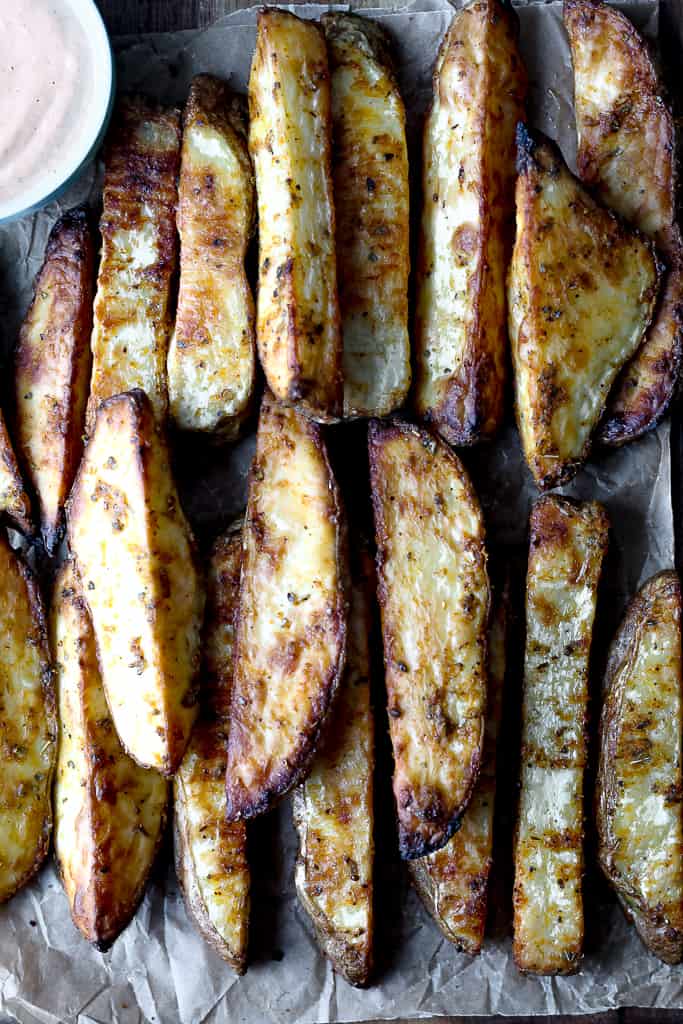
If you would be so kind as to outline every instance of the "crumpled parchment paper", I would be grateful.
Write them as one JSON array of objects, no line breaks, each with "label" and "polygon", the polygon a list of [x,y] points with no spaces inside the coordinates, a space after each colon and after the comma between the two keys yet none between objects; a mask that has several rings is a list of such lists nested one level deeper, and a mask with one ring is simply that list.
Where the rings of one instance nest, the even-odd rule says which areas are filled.
[{"label": "crumpled parchment paper", "polygon": [[[167,850],[163,854],[136,918],[107,955],[91,950],[72,926],[65,897],[52,865],[0,911],[0,1015],[23,1024],[69,1022],[248,1022],[275,1021],[279,1024],[426,1017],[439,1014],[587,1013],[625,1005],[683,1007],[683,971],[663,965],[645,951],[604,887],[587,880],[587,953],[581,972],[573,978],[524,978],[511,960],[509,891],[500,898],[494,882],[492,930],[479,959],[462,956],[444,941],[410,889],[389,838],[377,837],[378,976],[375,986],[361,993],[337,978],[317,950],[294,894],[292,874],[295,844],[287,802],[277,812],[253,824],[249,840],[253,873],[252,960],[245,978],[237,979],[195,932],[187,919]],[[566,492],[605,501],[613,523],[613,544],[603,601],[609,634],[633,590],[652,573],[674,563],[669,424],[625,450],[596,455]],[[122,39],[116,44],[120,87],[143,90],[165,100],[182,102],[194,72],[213,71],[244,91],[255,34],[254,9],[223,18],[208,30]],[[522,44],[532,80],[532,120],[560,142],[570,164],[575,150],[569,53],[561,22],[560,2],[520,6]],[[86,198],[96,207],[101,169],[93,166],[62,200],[35,216],[0,229],[0,343],[5,353],[12,348],[42,257],[47,232],[59,212]],[[464,455],[484,504],[492,543],[523,554],[529,506],[536,493],[522,458],[515,429],[510,425],[494,446]],[[386,25],[395,40],[413,153],[430,89],[431,64],[452,12],[445,0],[419,0],[400,10],[363,11]],[[254,445],[249,436],[233,448],[190,457],[191,471],[181,474],[184,500],[200,533],[230,519],[244,504],[246,472]],[[649,38],[657,38],[657,0],[635,0],[622,5]],[[358,428],[336,428],[336,446],[348,435],[354,458],[362,458]],[[503,817],[511,818],[513,797],[501,793]],[[510,845],[501,850],[502,874],[509,873]],[[296,12],[315,17],[327,8],[305,5]]]}]

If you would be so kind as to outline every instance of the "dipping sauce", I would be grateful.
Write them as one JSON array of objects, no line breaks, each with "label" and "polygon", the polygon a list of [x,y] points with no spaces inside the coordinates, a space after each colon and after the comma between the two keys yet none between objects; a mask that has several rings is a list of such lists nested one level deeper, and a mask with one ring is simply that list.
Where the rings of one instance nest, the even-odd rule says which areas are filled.
[{"label": "dipping sauce", "polygon": [[0,0],[0,205],[41,188],[43,197],[62,184],[79,155],[84,156],[97,131],[92,118],[102,117],[102,112],[95,110],[95,63],[94,50],[70,0]]}]

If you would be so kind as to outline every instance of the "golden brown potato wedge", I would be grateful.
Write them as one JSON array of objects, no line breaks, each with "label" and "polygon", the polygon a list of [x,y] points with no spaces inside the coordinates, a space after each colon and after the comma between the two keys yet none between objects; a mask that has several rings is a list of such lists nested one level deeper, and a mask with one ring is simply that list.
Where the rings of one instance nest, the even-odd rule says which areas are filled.
[{"label": "golden brown potato wedge", "polygon": [[163,835],[168,801],[168,783],[157,772],[141,767],[124,751],[111,718],[100,674],[92,625],[77,574],[72,562],[65,562],[55,581],[50,627],[51,641],[56,670],[59,717],[59,739],[54,799],[56,856],[74,922],[86,939],[102,950],[108,948],[131,920],[143,896],[145,885]]},{"label": "golden brown potato wedge", "polygon": [[486,659],[489,594],[482,511],[468,476],[458,458],[440,441],[408,423],[372,421],[369,431],[370,472],[378,553],[377,558],[389,720],[394,756],[394,792],[397,808],[401,857],[408,859],[424,856],[444,846],[459,826],[478,777],[483,744],[487,678]]},{"label": "golden brown potato wedge", "polygon": [[234,661],[233,648],[242,556],[241,522],[230,528],[214,545],[209,564],[200,710],[186,753],[174,781],[174,842],[176,869],[189,915],[200,933],[213,949],[240,974],[246,970],[250,901],[250,874],[247,856],[247,837],[244,822],[228,823],[225,817],[228,720]]},{"label": "golden brown potato wedge", "polygon": [[257,342],[260,359],[270,390],[282,402],[300,404],[314,418],[324,420],[340,416],[342,409],[342,345],[336,274],[335,221],[331,167],[331,110],[330,81],[325,39],[318,25],[277,8],[259,10],[256,48],[249,83],[250,130],[249,143],[257,186],[259,231],[259,281],[257,311]]},{"label": "golden brown potato wedge", "polygon": [[31,505],[22,480],[13,446],[9,436],[4,416],[0,409],[0,512],[4,515],[23,532],[30,534],[33,530],[31,518]]},{"label": "golden brown potato wedge", "polygon": [[108,399],[99,408],[94,430],[83,457],[67,506],[68,537],[93,623],[103,684],[114,722],[124,748],[139,764],[172,776],[181,761],[196,714],[196,689],[204,595],[194,560],[194,541],[177,497],[167,445],[155,423],[150,399],[137,389]]},{"label": "golden brown potato wedge", "polygon": [[570,479],[589,454],[592,435],[599,421],[617,374],[638,348],[653,315],[658,293],[660,269],[651,246],[593,199],[567,169],[557,148],[547,140],[535,140],[521,124],[518,129],[517,232],[508,285],[509,322],[514,366],[517,415],[524,452],[535,481],[542,488],[555,486]]},{"label": "golden brown potato wedge", "polygon": [[459,829],[443,848],[427,856],[410,862],[409,869],[414,885],[426,908],[446,938],[460,950],[473,956],[481,953],[486,923],[489,876],[492,864],[494,814],[496,788],[496,754],[503,707],[503,691],[506,669],[509,594],[506,587],[495,595],[488,637],[488,701],[484,750],[480,775]]},{"label": "golden brown potato wedge", "polygon": [[583,953],[584,926],[582,880],[584,866],[583,789],[586,758],[586,725],[590,652],[599,578],[608,543],[609,521],[603,508],[597,502],[578,504],[554,495],[537,500],[531,512],[529,557],[526,590],[526,641],[523,705],[521,787],[515,846],[514,925],[513,954],[520,971],[541,974],[571,974],[578,970]]},{"label": "golden brown potato wedge", "polygon": [[38,500],[42,535],[48,554],[54,550],[61,532],[64,505],[76,472],[81,453],[91,365],[90,344],[94,279],[94,244],[86,208],[80,207],[69,211],[56,221],[48,238],[43,265],[36,279],[34,297],[21,329],[15,357],[14,397],[15,401],[15,433],[18,452]]},{"label": "golden brown potato wedge", "polygon": [[293,794],[293,815],[300,843],[295,872],[296,891],[314,926],[319,945],[335,967],[352,985],[367,985],[373,965],[373,886],[374,816],[373,803],[374,727],[370,693],[372,609],[374,574],[371,557],[361,549],[351,588],[347,660],[339,696],[308,779]]},{"label": "golden brown potato wedge", "polygon": [[675,572],[663,572],[649,580],[632,601],[613,642],[606,670],[606,687],[601,723],[600,756],[595,808],[598,831],[600,864],[647,947],[667,964],[683,961],[683,846],[681,756],[683,725],[683,683],[681,649],[681,586]]},{"label": "golden brown potato wedge", "polygon": [[0,663],[0,860],[0,904],[8,899],[34,875],[47,855],[52,827],[51,789],[56,754],[57,724],[46,626],[41,598],[36,584],[24,563],[12,550],[3,532],[0,536],[0,578],[2,590],[0,605],[0,631],[4,644]]},{"label": "golden brown potato wedge", "polygon": [[506,316],[505,277],[511,253],[514,230],[515,127],[524,116],[527,77],[517,46],[518,24],[511,7],[497,0],[477,0],[455,14],[438,54],[433,78],[433,98],[423,137],[423,202],[418,263],[415,332],[416,358],[415,410],[451,444],[467,446],[492,437],[500,427],[504,414],[508,351]]},{"label": "golden brown potato wedge", "polygon": [[612,392],[598,437],[604,444],[619,445],[640,436],[661,420],[676,392],[683,352],[683,258],[680,235],[674,223],[676,215],[676,137],[673,115],[662,97],[662,87],[647,46],[627,17],[610,5],[592,0],[569,0],[564,5],[564,19],[572,51],[578,143],[577,163],[579,176],[612,208],[656,241],[668,264],[657,314],[643,344],[623,372]]},{"label": "golden brown potato wedge", "polygon": [[194,77],[184,114],[179,189],[178,229],[180,236],[180,280],[175,327],[167,358],[170,411],[175,424],[182,430],[215,432],[234,437],[249,410],[255,375],[255,343],[254,302],[245,269],[245,257],[254,226],[255,212],[255,187],[246,138],[246,125],[242,104],[222,80],[206,74]]},{"label": "golden brown potato wedge", "polygon": [[333,702],[343,670],[346,639],[346,601],[344,591],[343,536],[340,501],[319,427],[293,408],[281,406],[267,392],[261,405],[256,452],[250,476],[236,644],[236,656],[229,728],[227,780],[227,820],[248,819],[269,809],[277,800],[308,775],[323,725]]},{"label": "golden brown potato wedge", "polygon": [[175,217],[180,146],[180,111],[158,107],[139,97],[121,98],[106,149],[102,219],[100,223],[102,247],[94,309],[94,321],[91,345],[93,360],[90,395],[87,410],[87,430],[92,433],[99,404],[107,397],[139,388],[148,394],[159,423],[166,418],[168,399],[166,361],[171,328],[171,283],[176,269],[177,247]]},{"label": "golden brown potato wedge", "polygon": [[343,341],[344,417],[385,416],[404,402],[411,382],[410,347],[408,331],[409,223],[409,184],[404,105],[394,75],[389,39],[377,23],[351,14],[330,12],[321,18],[330,56],[334,156],[333,171],[336,224],[337,270]]}]

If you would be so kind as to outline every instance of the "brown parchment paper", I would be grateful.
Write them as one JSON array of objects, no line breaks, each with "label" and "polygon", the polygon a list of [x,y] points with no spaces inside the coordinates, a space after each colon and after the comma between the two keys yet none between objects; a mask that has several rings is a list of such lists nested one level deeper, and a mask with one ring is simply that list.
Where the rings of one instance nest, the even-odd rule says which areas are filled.
[{"label": "brown parchment paper", "polygon": [[[137,917],[107,955],[95,952],[81,939],[70,920],[67,903],[52,865],[0,911],[0,1022],[117,1022],[276,1022],[280,1024],[406,1018],[453,1014],[587,1013],[625,1005],[683,1007],[683,970],[662,965],[644,950],[604,887],[587,880],[587,956],[576,978],[523,978],[511,960],[509,892],[494,883],[492,929],[480,958],[462,956],[443,940],[409,888],[390,836],[377,835],[378,976],[375,986],[361,993],[337,978],[319,953],[295,899],[292,876],[295,844],[287,802],[277,812],[254,824],[250,837],[253,884],[252,961],[245,977],[238,980],[193,930],[187,918],[167,850],[162,857]],[[613,523],[613,546],[602,603],[609,633],[632,591],[653,572],[673,565],[674,552],[669,423],[625,450],[596,455],[566,492],[605,501]],[[207,30],[122,39],[116,43],[120,87],[143,90],[165,100],[183,102],[191,75],[202,70],[220,74],[244,91],[255,35],[254,9],[226,17]],[[571,71],[559,2],[520,5],[522,44],[532,83],[531,119],[560,142],[570,164],[574,156]],[[0,344],[5,354],[12,348],[51,225],[59,212],[84,199],[97,208],[101,169],[94,165],[63,199],[35,216],[0,229]],[[536,493],[523,462],[515,429],[509,425],[495,446],[465,455],[485,507],[491,541],[523,556],[529,506]],[[363,11],[388,27],[396,45],[413,152],[430,89],[431,65],[453,10],[442,0],[420,0],[398,10]],[[229,450],[184,453],[181,473],[184,502],[201,536],[234,516],[244,504],[246,471],[254,448],[251,435]],[[621,5],[651,40],[657,38],[657,0],[635,0]],[[347,463],[362,458],[362,428],[335,427],[334,448],[347,448]],[[512,818],[514,791],[499,794],[503,818]],[[316,18],[326,7],[302,4],[296,12]],[[509,874],[509,844],[498,853],[502,875]],[[392,818],[389,796],[380,819]],[[362,487],[363,473],[356,473],[356,486]]]}]

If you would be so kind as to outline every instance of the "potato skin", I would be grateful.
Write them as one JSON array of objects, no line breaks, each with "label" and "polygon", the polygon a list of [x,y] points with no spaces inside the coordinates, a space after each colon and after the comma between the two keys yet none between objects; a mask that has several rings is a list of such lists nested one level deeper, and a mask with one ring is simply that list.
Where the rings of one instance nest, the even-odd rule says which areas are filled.
[{"label": "potato skin", "polygon": [[336,970],[355,986],[368,985],[373,965],[374,918],[373,905],[374,813],[373,803],[374,727],[370,695],[372,611],[374,568],[368,552],[361,548],[354,571],[351,589],[347,661],[340,692],[308,779],[294,791],[292,809],[299,840],[299,849],[295,871],[296,889],[301,903],[311,919],[319,945]]},{"label": "potato skin", "polygon": [[47,242],[44,261],[36,279],[33,300],[22,325],[15,357],[14,412],[17,450],[38,499],[42,537],[48,553],[53,552],[59,540],[63,523],[63,508],[80,460],[91,365],[90,343],[94,281],[94,242],[86,208],[78,207],[62,215],[54,224]]},{"label": "potato skin", "polygon": [[668,571],[652,577],[632,600],[613,642],[606,669],[606,686],[600,730],[600,760],[594,799],[599,841],[598,856],[603,871],[615,890],[628,918],[633,921],[645,945],[664,962],[675,964],[683,961],[683,825],[681,821],[681,739],[683,727],[683,689],[681,647],[681,587],[676,572]]},{"label": "potato skin", "polygon": [[338,418],[342,411],[342,344],[336,275],[335,220],[331,166],[331,106],[329,72],[324,35],[318,25],[277,8],[265,8],[258,12],[256,45],[249,82],[250,131],[249,146],[254,166],[257,190],[259,233],[259,281],[257,305],[257,341],[259,356],[270,389],[280,401],[299,405],[311,416],[322,421]]},{"label": "potato skin", "polygon": [[12,550],[3,532],[0,536],[0,574],[3,596],[0,606],[0,629],[3,639],[3,656],[0,662],[0,759],[3,767],[0,776],[0,903],[9,899],[37,872],[48,852],[53,822],[51,792],[56,753],[57,724],[52,673],[43,605],[37,585],[27,566]]},{"label": "potato skin", "polygon": [[92,342],[93,365],[86,420],[88,434],[92,433],[99,404],[108,397],[138,388],[148,393],[158,422],[165,421],[168,405],[166,360],[171,331],[171,285],[177,263],[176,206],[181,134],[180,111],[159,107],[139,96],[120,99],[106,147],[103,209],[100,224],[102,247],[95,300]]},{"label": "potato skin", "polygon": [[525,69],[518,49],[518,21],[511,7],[496,0],[477,0],[455,14],[437,57],[433,78],[433,102],[424,127],[423,150],[422,217],[418,263],[415,329],[416,367],[415,408],[418,416],[434,427],[451,445],[472,445],[495,436],[504,417],[508,354],[505,277],[511,254],[514,228],[515,128],[523,118],[527,86]]},{"label": "potato skin", "polygon": [[396,419],[387,423],[372,420],[369,430],[370,475],[377,547],[378,596],[381,612],[390,732],[394,754],[394,792],[398,818],[400,855],[405,859],[419,858],[443,847],[459,826],[479,775],[483,742],[486,695],[487,628],[490,602],[482,512],[467,473],[450,448],[426,431]]},{"label": "potato skin", "polygon": [[114,722],[124,747],[139,764],[172,776],[182,759],[197,711],[196,694],[204,600],[202,581],[195,560],[194,540],[183,513],[172,476],[168,446],[156,425],[150,401],[143,391],[136,390],[109,398],[99,408],[95,428],[87,446],[67,506],[68,537],[93,622],[102,679]]},{"label": "potato skin", "polygon": [[394,74],[389,38],[376,22],[351,14],[330,12],[321,18],[328,46],[331,74],[334,197],[336,220],[337,273],[343,337],[344,417],[385,416],[404,403],[411,381],[410,346],[408,331],[409,223],[409,176],[405,126],[405,109]]},{"label": "potato skin", "polygon": [[179,188],[178,229],[180,237],[180,281],[175,327],[169,348],[168,369],[170,411],[175,424],[182,430],[208,432],[234,438],[250,408],[255,376],[255,318],[253,298],[245,269],[245,258],[255,223],[255,190],[253,172],[247,146],[243,105],[222,80],[209,75],[194,76],[183,118],[183,136]]},{"label": "potato skin", "polygon": [[230,715],[227,779],[227,816],[230,821],[246,820],[264,812],[308,775],[322,730],[333,703],[343,671],[346,645],[345,540],[341,503],[320,428],[297,410],[280,404],[267,392],[261,405],[256,452],[250,475],[237,629],[234,681]]},{"label": "potato skin", "polygon": [[111,719],[98,666],[94,634],[78,576],[71,560],[60,568],[55,584],[50,620],[50,638],[56,668],[60,729],[54,797],[55,815],[55,853],[74,922],[87,940],[101,950],[107,950],[136,913],[164,834],[169,786],[158,773],[140,767],[125,753]]},{"label": "potato skin", "polygon": [[0,409],[0,512],[7,516],[16,527],[26,534],[31,535],[33,531],[30,500],[26,492],[10,437],[8,431],[4,415]]}]

